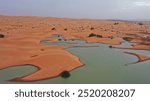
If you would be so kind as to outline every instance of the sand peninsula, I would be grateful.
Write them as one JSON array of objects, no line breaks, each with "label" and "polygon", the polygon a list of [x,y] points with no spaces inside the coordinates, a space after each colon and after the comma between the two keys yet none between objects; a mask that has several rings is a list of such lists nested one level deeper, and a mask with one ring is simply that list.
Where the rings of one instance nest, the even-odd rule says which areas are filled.
[{"label": "sand peninsula", "polygon": [[[145,50],[150,51],[150,23],[146,22],[142,22],[121,21],[101,20],[79,19],[68,19],[56,18],[44,17],[12,16],[0,16],[0,70],[13,67],[13,66],[26,65],[32,65],[38,68],[36,72],[26,76],[18,78],[14,78],[13,81],[35,81],[40,80],[47,79],[59,76],[63,71],[70,71],[76,68],[82,67],[84,64],[80,62],[80,59],[67,51],[65,49],[69,48],[69,46],[48,46],[39,43],[43,40],[48,40],[51,42],[57,42],[60,40],[50,37],[55,34],[59,34],[63,36],[67,40],[76,40],[74,39],[84,40],[88,43],[95,43],[99,42],[100,43],[109,44],[111,48],[117,48],[125,50],[123,51],[130,50]],[[150,60],[150,56],[144,56],[140,54],[125,52],[126,53],[137,57],[139,59],[136,63],[145,61]],[[132,43],[132,47],[127,47],[115,46],[121,44],[126,41]]]}]

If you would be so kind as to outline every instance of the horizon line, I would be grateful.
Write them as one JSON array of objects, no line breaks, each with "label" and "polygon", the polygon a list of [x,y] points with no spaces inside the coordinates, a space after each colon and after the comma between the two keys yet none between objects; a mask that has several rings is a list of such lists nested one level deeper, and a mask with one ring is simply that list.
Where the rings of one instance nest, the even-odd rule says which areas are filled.
[{"label": "horizon line", "polygon": [[150,19],[128,19],[122,18],[124,19],[118,18],[111,18],[113,19],[109,18],[110,19],[106,18],[90,18],[86,17],[88,18],[84,18],[74,17],[76,18],[72,17],[63,17],[51,16],[47,16],[33,15],[10,15],[4,14],[0,14],[0,16],[14,17],[37,17],[50,18],[63,19],[68,19],[81,20],[104,20],[117,21],[138,21],[136,22],[140,21],[144,21],[142,22],[146,21],[149,22],[150,20]]}]

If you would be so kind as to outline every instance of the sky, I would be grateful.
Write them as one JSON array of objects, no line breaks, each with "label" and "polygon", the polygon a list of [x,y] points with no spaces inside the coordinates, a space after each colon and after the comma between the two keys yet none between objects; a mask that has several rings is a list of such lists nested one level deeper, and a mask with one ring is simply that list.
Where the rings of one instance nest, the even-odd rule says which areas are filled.
[{"label": "sky", "polygon": [[66,18],[82,18],[101,19],[127,19],[125,20],[132,19],[150,19],[150,0],[0,0],[0,15],[22,16],[44,16]]}]

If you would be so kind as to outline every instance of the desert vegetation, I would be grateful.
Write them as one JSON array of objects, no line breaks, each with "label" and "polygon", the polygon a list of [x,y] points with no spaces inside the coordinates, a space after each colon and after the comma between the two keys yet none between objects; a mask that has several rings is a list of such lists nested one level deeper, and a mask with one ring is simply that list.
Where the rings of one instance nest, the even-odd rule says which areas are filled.
[{"label": "desert vegetation", "polygon": [[109,45],[109,48],[113,48],[112,45]]},{"label": "desert vegetation", "polygon": [[90,30],[94,30],[96,28],[92,27],[91,26]]},{"label": "desert vegetation", "polygon": [[143,25],[143,23],[141,22],[139,22],[138,25]]},{"label": "desert vegetation", "polygon": [[52,28],[51,30],[56,30],[56,28]]},{"label": "desert vegetation", "polygon": [[61,73],[61,77],[64,78],[69,78],[71,76],[69,72],[68,71],[64,71]]},{"label": "desert vegetation", "polygon": [[118,25],[120,23],[116,22],[115,21],[114,25]]},{"label": "desert vegetation", "polygon": [[124,37],[121,39],[124,39],[125,41],[129,41],[133,38],[128,37]]},{"label": "desert vegetation", "polygon": [[102,38],[104,36],[92,33],[91,34],[90,33],[88,37],[93,37]]},{"label": "desert vegetation", "polygon": [[69,29],[66,28],[63,30],[67,31]]},{"label": "desert vegetation", "polygon": [[2,34],[0,34],[0,38],[4,38],[5,36]]}]

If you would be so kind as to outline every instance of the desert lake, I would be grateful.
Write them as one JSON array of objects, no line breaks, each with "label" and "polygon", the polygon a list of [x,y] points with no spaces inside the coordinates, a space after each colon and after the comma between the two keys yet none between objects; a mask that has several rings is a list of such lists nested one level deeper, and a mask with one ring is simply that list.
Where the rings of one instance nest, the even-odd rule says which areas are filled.
[{"label": "desert lake", "polygon": [[[65,42],[61,36],[62,40],[58,42],[54,42],[44,41],[40,43],[48,45],[69,46],[74,46],[74,47],[66,49],[68,51],[74,55],[80,58],[81,63],[85,64],[84,66],[71,71],[71,75],[70,77],[65,79],[61,77],[60,76],[52,79],[43,80],[39,81],[31,82],[18,82],[8,81],[14,78],[19,77],[25,76],[34,72],[37,71],[37,68],[28,65],[26,66],[18,66],[11,68],[5,69],[0,71],[0,74],[4,77],[0,78],[0,83],[34,83],[55,84],[75,84],[79,83],[80,84],[84,83],[88,84],[113,84],[141,84],[150,83],[150,78],[149,80],[150,75],[149,70],[150,72],[150,63],[149,61],[141,62],[141,63],[125,65],[129,63],[136,62],[137,58],[137,57],[128,54],[122,53],[125,51],[130,52],[141,53],[144,55],[150,55],[150,51],[140,50],[126,50],[111,48],[109,48],[109,45],[98,43],[87,43],[83,40],[70,40]],[[127,46],[130,44],[126,42],[121,45]]]}]

